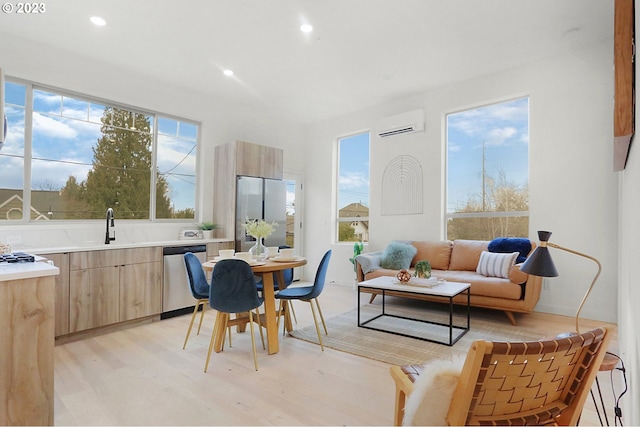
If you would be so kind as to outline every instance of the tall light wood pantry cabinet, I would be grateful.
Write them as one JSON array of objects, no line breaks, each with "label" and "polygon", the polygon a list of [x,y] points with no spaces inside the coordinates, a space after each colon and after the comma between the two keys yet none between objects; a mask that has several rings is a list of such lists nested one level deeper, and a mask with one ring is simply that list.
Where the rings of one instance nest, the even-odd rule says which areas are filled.
[{"label": "tall light wood pantry cabinet", "polygon": [[213,198],[213,208],[214,216],[213,221],[220,226],[225,237],[233,237],[235,233],[236,186],[237,176],[246,176],[276,179],[283,179],[283,150],[278,148],[255,144],[242,141],[235,141],[230,143],[215,147]]}]

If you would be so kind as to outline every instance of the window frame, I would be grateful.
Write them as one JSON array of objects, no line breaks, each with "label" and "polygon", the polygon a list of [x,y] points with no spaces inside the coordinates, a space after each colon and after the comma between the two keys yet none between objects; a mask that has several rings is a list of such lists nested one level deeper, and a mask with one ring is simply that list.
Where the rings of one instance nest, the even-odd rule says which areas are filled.
[{"label": "window frame", "polygon": [[530,149],[531,109],[531,95],[528,93],[521,93],[511,96],[475,104],[448,111],[443,114],[443,127],[444,164],[443,171],[444,175],[443,180],[444,184],[443,205],[444,210],[443,221],[443,233],[445,239],[449,239],[449,228],[448,224],[450,220],[460,218],[466,219],[479,218],[496,218],[525,217],[529,218],[530,214],[530,209],[523,211],[490,211],[468,212],[449,212],[449,129],[448,118],[450,115],[511,102],[527,98],[528,107],[527,124],[528,145],[527,152],[527,163],[528,167],[527,176],[527,186],[530,180],[530,159],[529,155]]},{"label": "window frame", "polygon": [[[30,224],[67,224],[103,221],[103,219],[84,218],[78,219],[50,219],[46,221],[31,219],[32,197],[32,185],[33,139],[34,91],[50,92],[54,95],[99,105],[110,108],[119,109],[150,117],[152,129],[150,135],[152,140],[150,148],[151,162],[149,173],[151,177],[149,193],[149,216],[144,218],[126,219],[130,221],[142,221],[158,223],[174,223],[187,222],[192,223],[198,219],[202,209],[200,201],[200,160],[202,149],[201,141],[202,131],[202,122],[153,110],[136,107],[127,104],[27,80],[21,78],[6,76],[5,81],[12,84],[23,85],[25,89],[25,109],[23,168],[22,215],[21,219],[6,219],[0,220],[0,227],[9,225]],[[194,218],[157,218],[156,193],[156,175],[157,169],[159,132],[158,125],[159,118],[177,121],[178,135],[162,135],[170,137],[179,136],[180,122],[191,125],[196,127],[195,146],[195,157],[193,206]],[[79,120],[77,118],[61,115],[65,119]],[[88,119],[79,119],[91,124],[90,113]]]},{"label": "window frame", "polygon": [[[351,245],[355,242],[361,242],[365,244],[369,243],[370,233],[370,215],[364,216],[359,216],[341,217],[340,212],[343,207],[340,207],[340,195],[341,191],[340,187],[341,157],[341,141],[366,134],[368,137],[368,150],[367,183],[368,183],[367,208],[370,209],[370,204],[371,192],[370,181],[371,171],[370,167],[371,159],[371,130],[363,130],[336,137],[336,159],[335,163],[336,169],[335,178],[336,176],[335,193],[335,214],[334,242],[337,244],[344,244]],[[363,221],[367,221],[367,240],[340,241],[340,227],[341,223],[357,223]]]}]

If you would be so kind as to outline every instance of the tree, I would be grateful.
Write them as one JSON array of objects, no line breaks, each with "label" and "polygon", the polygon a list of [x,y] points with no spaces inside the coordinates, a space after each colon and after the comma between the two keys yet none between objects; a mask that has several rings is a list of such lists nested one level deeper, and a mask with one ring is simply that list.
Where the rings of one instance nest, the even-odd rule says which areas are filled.
[{"label": "tree", "polygon": [[[78,203],[83,205],[85,214],[83,218],[102,218],[107,208],[112,207],[118,217],[129,219],[148,219],[150,206],[151,164],[152,160],[151,145],[152,141],[150,119],[144,115],[112,107],[106,107],[101,118],[102,125],[101,130],[102,134],[93,150],[92,168],[88,173],[86,181],[79,184],[71,176],[63,190],[70,207]],[[164,176],[156,175],[156,212],[159,217],[171,217],[171,204],[168,194],[168,184]]]},{"label": "tree", "polygon": [[[498,237],[527,237],[529,233],[529,216],[468,216],[470,217],[454,218],[450,219],[447,224],[447,237],[451,240],[459,239],[488,240]],[[456,213],[476,213],[487,212],[491,213],[510,212],[528,212],[528,190],[527,186],[521,187],[507,181],[503,171],[499,171],[499,177],[497,181],[491,177],[487,177],[483,204],[482,196],[471,196],[461,208],[456,209]]]},{"label": "tree", "polygon": [[355,238],[355,234],[354,229],[349,223],[345,222],[340,222],[339,225],[339,241],[341,242],[356,241],[360,241]]},{"label": "tree", "polygon": [[89,205],[85,200],[86,187],[85,187],[84,183],[78,183],[74,176],[69,176],[69,177],[65,185],[61,191],[61,200],[64,207],[64,211],[60,213],[60,219],[85,219],[84,212],[89,212],[91,209]]}]

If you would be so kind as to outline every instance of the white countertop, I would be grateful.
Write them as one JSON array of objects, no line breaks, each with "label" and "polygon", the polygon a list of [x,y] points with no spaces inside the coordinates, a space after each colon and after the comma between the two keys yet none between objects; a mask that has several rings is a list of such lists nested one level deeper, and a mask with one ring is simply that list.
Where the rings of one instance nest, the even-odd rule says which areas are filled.
[{"label": "white countertop", "polygon": [[17,263],[0,263],[0,281],[8,281],[48,276],[59,275],[59,268],[55,266],[51,265],[46,262],[19,262]]},{"label": "white countertop", "polygon": [[133,242],[125,242],[121,243],[117,241],[107,244],[95,242],[89,242],[85,245],[49,247],[38,248],[18,247],[14,248],[14,251],[17,251],[40,255],[43,254],[87,251],[121,249],[143,247],[157,247],[200,245],[210,243],[228,242],[234,240],[227,238],[214,238],[212,239],[189,239],[161,241]]}]

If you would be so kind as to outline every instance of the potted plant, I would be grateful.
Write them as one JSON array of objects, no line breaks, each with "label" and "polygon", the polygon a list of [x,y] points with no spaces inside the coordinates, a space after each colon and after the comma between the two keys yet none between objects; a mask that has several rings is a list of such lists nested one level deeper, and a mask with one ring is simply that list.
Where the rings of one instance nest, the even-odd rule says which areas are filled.
[{"label": "potted plant", "polygon": [[431,277],[431,266],[428,260],[420,260],[415,264],[414,268],[415,272],[415,276],[419,278],[423,278],[427,279]]},{"label": "potted plant", "polygon": [[[354,272],[356,272],[356,257],[362,253],[363,249],[363,243],[361,242],[355,242],[353,248],[353,257],[348,260],[353,264]],[[357,281],[357,276],[356,278],[356,283]]]},{"label": "potted plant", "polygon": [[198,227],[203,233],[203,238],[206,239],[211,239],[213,236],[213,231],[217,226],[218,225],[212,222],[207,222],[205,221],[198,225]]}]

